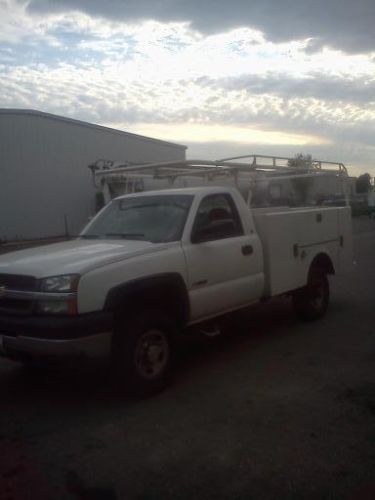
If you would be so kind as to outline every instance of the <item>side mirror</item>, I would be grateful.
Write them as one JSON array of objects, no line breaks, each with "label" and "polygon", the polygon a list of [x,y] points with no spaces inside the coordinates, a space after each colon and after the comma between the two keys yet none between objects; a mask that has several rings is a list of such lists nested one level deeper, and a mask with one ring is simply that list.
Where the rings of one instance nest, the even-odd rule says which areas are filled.
[{"label": "side mirror", "polygon": [[236,232],[236,228],[235,223],[232,219],[221,219],[223,220],[212,221],[207,224],[196,230],[192,233],[191,242],[194,243],[199,243],[207,241],[210,241],[227,237],[234,236]]}]

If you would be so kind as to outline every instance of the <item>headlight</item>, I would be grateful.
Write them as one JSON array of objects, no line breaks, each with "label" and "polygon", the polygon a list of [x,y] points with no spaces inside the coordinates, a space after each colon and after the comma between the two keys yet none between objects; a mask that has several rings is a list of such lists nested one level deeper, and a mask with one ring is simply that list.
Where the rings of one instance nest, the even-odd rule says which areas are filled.
[{"label": "headlight", "polygon": [[37,304],[37,311],[42,314],[71,315],[77,315],[77,303],[75,299],[70,300],[52,301],[39,301]]},{"label": "headlight", "polygon": [[43,292],[51,292],[55,293],[64,292],[75,292],[77,289],[79,279],[79,275],[75,274],[70,274],[64,275],[50,277],[42,279],[40,289]]},{"label": "headlight", "polygon": [[75,315],[78,313],[77,300],[77,295],[76,293],[80,276],[76,274],[69,274],[67,275],[54,276],[45,278],[40,281],[39,294],[40,296],[36,303],[37,311],[42,314],[71,315]]}]

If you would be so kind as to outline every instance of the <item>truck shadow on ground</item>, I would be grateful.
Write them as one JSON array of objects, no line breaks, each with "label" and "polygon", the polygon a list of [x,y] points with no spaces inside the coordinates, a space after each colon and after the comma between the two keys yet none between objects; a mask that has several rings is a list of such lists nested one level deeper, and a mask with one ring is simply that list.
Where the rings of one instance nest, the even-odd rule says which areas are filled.
[{"label": "truck shadow on ground", "polygon": [[299,322],[294,314],[290,303],[284,299],[278,299],[223,316],[218,320],[216,325],[220,330],[220,334],[212,338],[206,336],[198,331],[187,338],[181,356],[181,361],[188,371],[190,366],[195,367],[204,366],[209,360],[214,362],[218,353],[228,354],[228,358],[235,358],[239,350],[243,351],[246,346],[250,350],[260,343],[267,342],[274,337],[292,332],[294,328],[298,328]]},{"label": "truck shadow on ground", "polygon": [[[108,409],[117,405],[122,400],[117,392],[112,389],[109,365],[102,363],[84,363],[83,367],[76,364],[57,368],[43,368],[31,369],[15,363],[1,360],[0,369],[0,391],[2,395],[2,404],[21,409],[31,405],[40,409],[45,408],[50,412],[59,412],[63,408],[76,408],[97,409],[101,407]],[[250,350],[259,343],[267,343],[272,337],[292,332],[299,324],[288,304],[281,300],[268,304],[261,304],[246,310],[230,314],[220,319],[219,326],[222,332],[218,337],[208,338],[196,332],[185,339],[177,360],[178,364],[174,385],[178,384],[180,380],[188,381],[190,374],[199,371],[204,371],[207,365],[214,364],[220,355],[224,355],[228,360],[235,359],[239,351]]]}]

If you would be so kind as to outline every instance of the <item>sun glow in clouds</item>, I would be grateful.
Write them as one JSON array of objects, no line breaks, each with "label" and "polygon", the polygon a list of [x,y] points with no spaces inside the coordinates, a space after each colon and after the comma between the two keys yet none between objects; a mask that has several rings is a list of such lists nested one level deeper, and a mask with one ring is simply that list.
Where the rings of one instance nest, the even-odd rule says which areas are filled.
[{"label": "sun glow in clouds", "polygon": [[250,127],[192,124],[187,123],[170,125],[166,124],[137,124],[133,131],[142,135],[148,135],[157,138],[168,140],[172,133],[175,140],[182,143],[189,141],[203,143],[226,142],[248,144],[252,146],[257,145],[282,145],[305,146],[312,144],[328,144],[330,141],[320,138],[306,135],[292,134],[275,131],[258,130]]}]

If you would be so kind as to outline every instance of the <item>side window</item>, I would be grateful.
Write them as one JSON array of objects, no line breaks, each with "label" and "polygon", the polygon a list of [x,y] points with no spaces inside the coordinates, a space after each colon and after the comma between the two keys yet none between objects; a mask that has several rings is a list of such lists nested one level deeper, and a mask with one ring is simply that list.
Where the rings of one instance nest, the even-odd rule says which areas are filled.
[{"label": "side window", "polygon": [[192,233],[192,242],[208,241],[227,238],[242,235],[243,230],[240,218],[236,207],[231,196],[225,193],[221,194],[208,195],[202,200],[197,213]]}]

